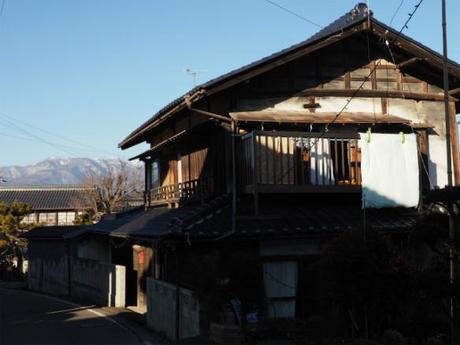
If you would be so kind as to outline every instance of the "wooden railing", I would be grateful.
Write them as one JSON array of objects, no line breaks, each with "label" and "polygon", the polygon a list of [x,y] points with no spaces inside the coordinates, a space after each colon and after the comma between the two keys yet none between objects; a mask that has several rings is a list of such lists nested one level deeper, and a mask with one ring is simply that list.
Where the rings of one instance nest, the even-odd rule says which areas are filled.
[{"label": "wooden railing", "polygon": [[[361,154],[358,136],[354,133],[344,133],[326,134],[298,132],[276,132],[254,131],[242,137],[239,148],[238,175],[238,181],[243,190],[253,191],[255,186],[265,186],[267,190],[285,192],[326,190],[322,187],[345,186],[354,186],[359,188],[361,181]],[[316,188],[301,187],[299,186],[310,186]],[[292,188],[294,184],[298,189]],[[258,188],[260,192],[264,188]]]},{"label": "wooden railing", "polygon": [[156,187],[145,192],[146,205],[150,206],[159,204],[178,203],[199,200],[203,200],[210,197],[214,194],[214,181],[212,177],[205,177],[198,179],[175,184]]}]

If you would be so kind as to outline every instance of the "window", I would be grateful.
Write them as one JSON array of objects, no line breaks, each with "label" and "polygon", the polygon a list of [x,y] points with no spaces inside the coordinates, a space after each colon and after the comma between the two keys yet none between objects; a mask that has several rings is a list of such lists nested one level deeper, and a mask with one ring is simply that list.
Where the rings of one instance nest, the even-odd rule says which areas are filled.
[{"label": "window", "polygon": [[70,211],[68,212],[59,212],[58,215],[58,224],[61,225],[73,225],[75,218],[75,213],[74,211]]},{"label": "window", "polygon": [[157,159],[152,162],[151,177],[151,188],[154,188],[159,187],[160,183],[159,166]]},{"label": "window", "polygon": [[57,221],[56,216],[57,216],[56,212],[43,212],[39,213],[39,223],[43,223],[47,225],[55,225]]},{"label": "window", "polygon": [[22,223],[25,224],[31,224],[36,223],[36,214],[34,213],[32,213],[27,215],[23,218]]}]

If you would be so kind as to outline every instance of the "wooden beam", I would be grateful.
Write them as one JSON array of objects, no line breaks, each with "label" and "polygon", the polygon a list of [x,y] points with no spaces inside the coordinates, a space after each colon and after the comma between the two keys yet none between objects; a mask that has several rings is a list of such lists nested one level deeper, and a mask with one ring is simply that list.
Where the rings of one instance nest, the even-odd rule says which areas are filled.
[{"label": "wooden beam", "polygon": [[[361,186],[357,185],[334,185],[330,186],[312,185],[279,184],[258,184],[257,189],[258,193],[292,194],[311,193],[320,193],[331,194],[340,193],[338,194],[347,193],[361,193]],[[243,188],[244,192],[251,195],[254,191],[255,185],[248,185]]]},{"label": "wooden beam", "polygon": [[452,96],[453,96],[460,93],[460,87],[457,87],[457,88],[450,90],[449,91],[449,95]]},{"label": "wooden beam", "polygon": [[[426,62],[430,63],[432,66],[436,67],[441,70],[443,60],[441,56],[438,56],[418,45],[407,40],[393,32],[388,32],[388,30],[374,22],[372,28],[374,33],[382,37],[390,38],[391,42],[397,38],[397,42],[395,44],[402,49],[407,51],[416,56],[424,58]],[[451,62],[448,63],[449,74],[458,78],[460,78],[460,69],[455,65]]]},{"label": "wooden beam", "polygon": [[[321,97],[321,96],[328,97],[349,97],[353,96],[357,97],[396,98],[412,99],[416,100],[439,101],[443,101],[445,97],[441,94],[434,94],[419,92],[415,92],[399,90],[376,90],[362,89],[358,91],[355,89],[309,89],[297,93],[296,96],[304,96],[308,97],[312,96]],[[451,96],[450,99],[452,101],[457,101],[457,99]]]},{"label": "wooden beam", "polygon": [[413,57],[415,58],[412,58],[396,65],[397,68],[400,69],[404,68],[413,64],[419,62],[425,61],[427,59],[417,57]]}]

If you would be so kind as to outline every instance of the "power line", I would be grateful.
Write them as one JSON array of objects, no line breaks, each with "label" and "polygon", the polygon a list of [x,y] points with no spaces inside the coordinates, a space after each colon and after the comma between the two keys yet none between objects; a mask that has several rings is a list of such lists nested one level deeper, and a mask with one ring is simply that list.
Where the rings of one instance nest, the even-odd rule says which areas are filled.
[{"label": "power line", "polygon": [[[85,144],[70,138],[60,135],[56,133],[39,127],[18,119],[4,113],[0,113],[0,117],[6,118],[12,121],[16,122],[34,129],[61,139],[70,143],[78,145],[80,147],[73,147],[74,149],[86,151],[97,152],[106,154],[111,155],[117,155],[116,153],[107,151],[93,146],[88,144]],[[72,148],[72,146],[64,145],[69,148]]]},{"label": "power line", "polygon": [[[348,106],[351,102],[357,95],[364,86],[366,82],[368,82],[370,78],[382,61],[380,58],[379,60],[374,66],[371,70],[369,74],[365,77],[363,81],[358,88],[354,91],[352,95],[345,104],[335,116],[332,121],[326,124],[324,130],[321,135],[317,137],[315,142],[309,147],[315,146],[319,141],[328,131],[328,127],[336,122],[342,113],[346,110]],[[413,11],[409,14],[407,19],[399,31],[394,40],[393,43],[397,41],[400,37],[404,29],[408,28],[408,25],[411,20],[424,0],[420,0],[415,6]],[[386,45],[389,46],[389,42],[390,41],[386,40]]]},{"label": "power line", "polygon": [[320,25],[297,13],[275,2],[270,0],[264,0],[268,3],[300,19],[306,22],[318,27],[322,29],[324,27]]},{"label": "power line", "polygon": [[58,149],[67,153],[73,156],[78,156],[75,154],[76,153],[69,150],[62,145],[52,142],[51,142],[32,133],[20,127],[7,119],[4,118],[4,121],[6,121],[6,125],[10,128],[15,129],[20,132],[36,140],[37,141]]},{"label": "power line", "polygon": [[398,7],[397,8],[393,14],[389,23],[390,28],[391,26],[393,22],[393,21],[401,8],[405,1],[406,0],[401,0]]}]

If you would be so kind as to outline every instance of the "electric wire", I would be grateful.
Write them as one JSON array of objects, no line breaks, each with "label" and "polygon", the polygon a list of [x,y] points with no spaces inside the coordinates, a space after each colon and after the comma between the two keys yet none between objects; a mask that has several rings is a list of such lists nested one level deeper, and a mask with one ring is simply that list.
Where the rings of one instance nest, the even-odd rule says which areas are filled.
[{"label": "electric wire", "polygon": [[[357,95],[369,80],[378,67],[382,63],[382,59],[378,59],[380,60],[376,63],[375,63],[369,74],[367,75],[359,86],[352,94],[350,98],[348,98],[345,104],[329,123],[326,124],[324,129],[320,135],[316,139],[311,147],[316,145],[326,134],[328,132],[329,126],[335,123],[341,115],[347,108],[351,102]],[[393,40],[393,44],[399,39],[403,31],[408,28],[408,25],[424,0],[419,0],[419,2],[414,6],[414,10],[409,14],[407,19]],[[388,39],[386,39],[386,46],[390,45]]]},{"label": "electric wire", "polygon": [[271,0],[264,0],[268,3],[300,19],[310,24],[318,27],[322,29],[324,27],[319,24],[318,24],[307,18],[287,8]]},{"label": "electric wire", "polygon": [[401,8],[405,1],[406,0],[401,0],[398,7],[397,8],[393,14],[389,23],[390,28],[395,18],[399,12]]},{"label": "electric wire", "polygon": [[[428,170],[428,168],[426,165],[421,152],[417,148],[417,150],[420,160],[422,167],[430,185],[431,190],[432,189],[434,188],[434,184]],[[393,64],[396,66],[397,64],[395,59],[394,54],[389,43],[388,39],[385,40],[385,45],[387,48]],[[406,126],[408,126],[412,132],[412,134],[417,135],[414,130],[415,129],[411,126],[406,124]],[[417,9],[419,5],[424,1],[422,0],[421,0],[416,8]],[[402,94],[402,98],[405,99],[405,96],[403,92]],[[406,27],[408,22],[405,23]]]},{"label": "electric wire", "polygon": [[[73,146],[74,149],[92,152],[96,152],[101,153],[108,155],[117,156],[116,153],[101,149],[91,145],[82,143],[78,141],[56,133],[39,127],[18,119],[4,113],[0,113],[0,117],[8,118],[11,121],[16,122],[34,129],[61,139],[70,143],[78,145],[79,147]],[[72,146],[66,145],[67,147],[72,148]]]}]

